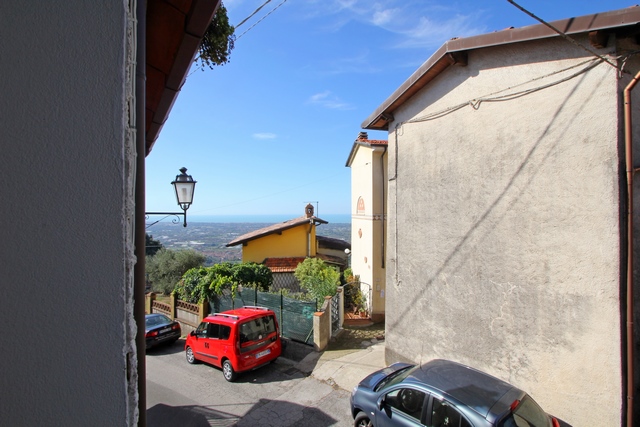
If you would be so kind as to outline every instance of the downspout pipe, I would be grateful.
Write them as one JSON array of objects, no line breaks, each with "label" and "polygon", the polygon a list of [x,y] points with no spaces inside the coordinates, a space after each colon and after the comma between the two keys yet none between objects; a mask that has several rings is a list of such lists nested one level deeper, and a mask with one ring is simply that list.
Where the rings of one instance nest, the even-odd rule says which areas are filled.
[{"label": "downspout pipe", "polygon": [[624,98],[624,119],[625,147],[628,207],[627,226],[628,233],[627,238],[627,259],[626,318],[627,386],[627,400],[626,423],[626,427],[633,427],[634,393],[634,302],[634,295],[633,291],[634,283],[633,279],[634,257],[633,253],[634,249],[633,239],[634,235],[633,224],[633,183],[635,172],[633,164],[633,153],[632,144],[633,140],[632,131],[632,115],[631,92],[634,88],[640,79],[640,72],[638,72],[624,90],[623,94]]}]

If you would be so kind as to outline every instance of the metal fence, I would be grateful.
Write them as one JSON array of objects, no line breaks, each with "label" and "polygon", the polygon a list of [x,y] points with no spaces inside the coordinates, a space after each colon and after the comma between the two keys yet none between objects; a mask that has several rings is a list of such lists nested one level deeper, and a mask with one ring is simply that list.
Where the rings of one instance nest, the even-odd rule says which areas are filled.
[{"label": "metal fence", "polygon": [[211,313],[222,312],[247,305],[265,307],[274,311],[280,326],[282,336],[309,345],[313,345],[313,321],[314,313],[317,309],[317,301],[301,301],[286,297],[282,293],[278,294],[269,293],[246,287],[237,292],[234,299],[229,288],[222,291],[222,295],[215,297],[210,303]]}]

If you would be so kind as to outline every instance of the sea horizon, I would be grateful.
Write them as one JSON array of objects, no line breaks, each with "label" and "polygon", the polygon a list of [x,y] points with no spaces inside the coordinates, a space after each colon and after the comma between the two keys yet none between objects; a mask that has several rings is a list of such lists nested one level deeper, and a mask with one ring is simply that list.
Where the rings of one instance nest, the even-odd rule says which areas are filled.
[{"label": "sea horizon", "polygon": [[[290,214],[292,215],[280,214],[246,215],[197,215],[188,215],[186,219],[190,222],[209,223],[279,223],[300,217],[302,215]],[[327,214],[325,215],[320,215],[319,218],[334,224],[346,224],[351,223],[351,214]]]}]

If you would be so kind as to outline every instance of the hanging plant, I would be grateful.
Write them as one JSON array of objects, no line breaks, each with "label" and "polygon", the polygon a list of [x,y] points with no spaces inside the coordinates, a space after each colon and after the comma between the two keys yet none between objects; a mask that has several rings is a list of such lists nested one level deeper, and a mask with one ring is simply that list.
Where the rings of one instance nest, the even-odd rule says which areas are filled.
[{"label": "hanging plant", "polygon": [[203,71],[206,66],[212,69],[216,65],[223,65],[230,61],[230,54],[234,47],[235,41],[234,26],[230,25],[225,5],[221,3],[204,36],[201,42],[199,50],[199,55],[195,60]]}]

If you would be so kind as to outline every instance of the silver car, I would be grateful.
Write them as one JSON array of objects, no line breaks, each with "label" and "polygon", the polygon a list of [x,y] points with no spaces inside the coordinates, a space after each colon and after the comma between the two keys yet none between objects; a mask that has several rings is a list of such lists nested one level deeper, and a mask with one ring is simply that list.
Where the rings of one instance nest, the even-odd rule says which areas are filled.
[{"label": "silver car", "polygon": [[351,411],[356,427],[418,426],[437,427],[559,427],[559,421],[545,413],[535,401],[525,392],[504,381],[472,368],[450,361],[437,359],[421,365],[398,363],[373,373],[365,378],[351,393]]}]

